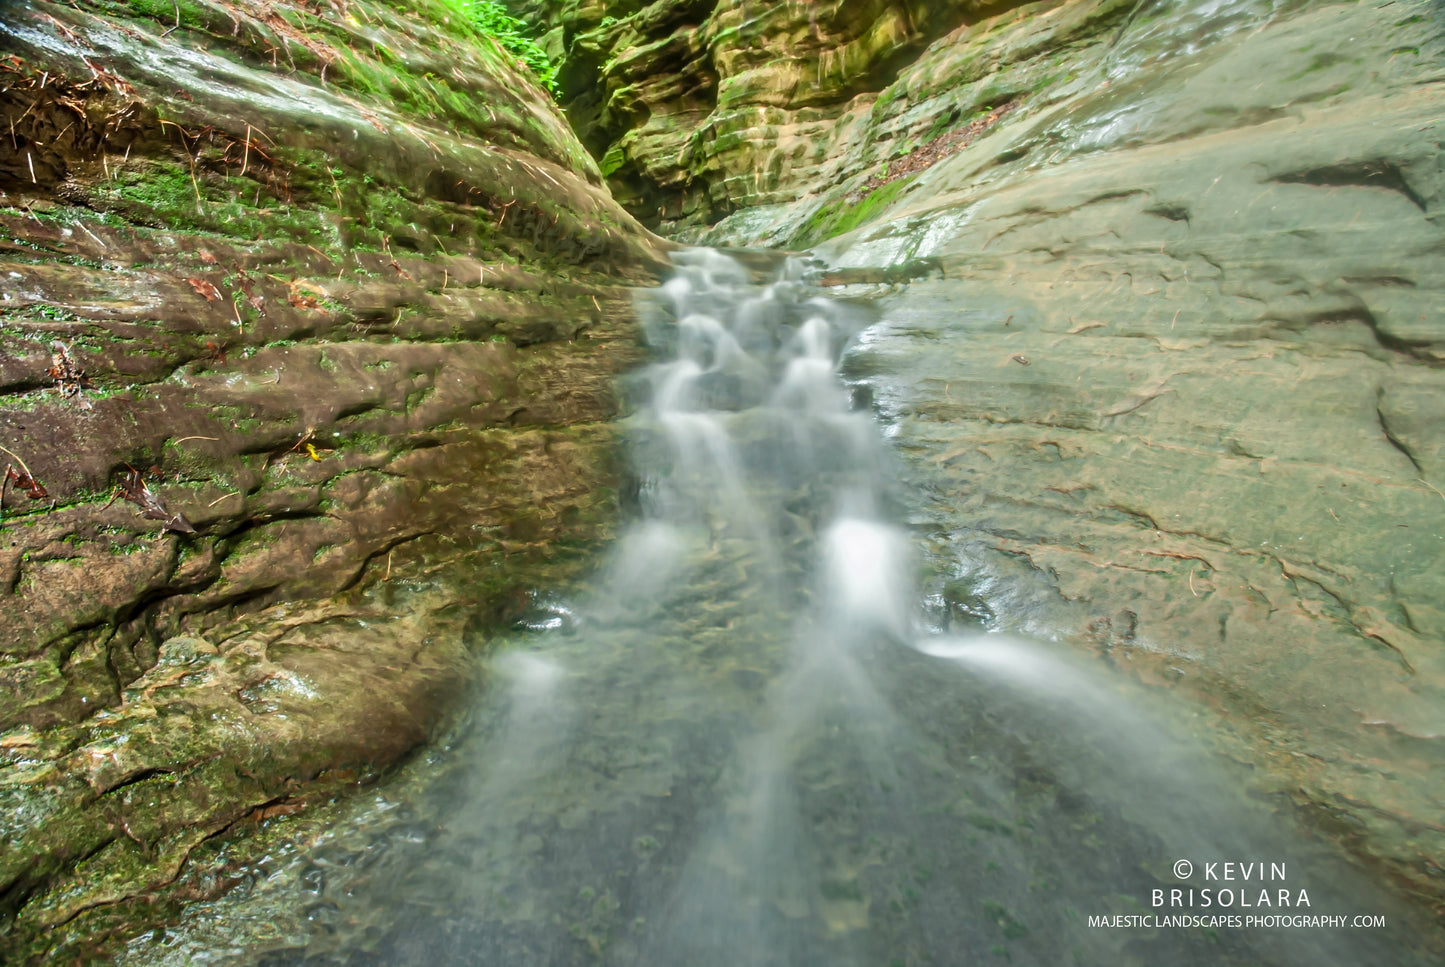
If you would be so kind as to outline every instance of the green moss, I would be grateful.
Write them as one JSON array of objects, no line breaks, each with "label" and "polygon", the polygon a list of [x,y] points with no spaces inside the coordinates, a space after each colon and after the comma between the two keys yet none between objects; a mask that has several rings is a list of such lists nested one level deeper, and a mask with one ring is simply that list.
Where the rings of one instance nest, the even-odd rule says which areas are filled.
[{"label": "green moss", "polygon": [[370,55],[352,49],[343,43],[337,48],[339,56],[334,68],[344,81],[358,93],[390,101],[414,116],[446,121],[461,130],[492,140],[505,133],[508,126],[519,127],[521,122],[503,104],[479,97],[472,91],[459,89],[446,77],[428,72],[419,76],[411,72],[405,63],[384,47],[376,47]]},{"label": "green moss", "polygon": [[604,155],[599,164],[600,170],[604,177],[609,177],[626,163],[627,157],[625,150],[620,143],[611,146]]},{"label": "green moss", "polygon": [[400,441],[386,434],[371,432],[356,432],[347,434],[337,440],[337,448],[365,453],[391,452],[400,445]]},{"label": "green moss", "polygon": [[945,134],[958,124],[958,115],[954,112],[940,114],[934,121],[927,132],[922,136],[922,141],[926,144]]},{"label": "green moss", "polygon": [[142,170],[125,169],[117,175],[114,193],[122,200],[151,210],[168,222],[174,220],[188,226],[194,225],[200,212],[200,202],[186,173],[181,171],[147,173]]},{"label": "green moss", "polygon": [[870,113],[873,120],[878,121],[886,118],[890,115],[895,104],[906,97],[908,92],[903,84],[894,84],[887,88],[874,103]]},{"label": "green moss", "polygon": [[389,235],[420,219],[424,210],[393,187],[374,184],[369,178],[345,177],[326,169],[318,152],[282,148],[274,151],[274,168],[269,173],[253,165],[253,177],[226,174],[228,162],[219,146],[208,154],[203,152],[193,170],[185,162],[144,164],[121,171],[94,194],[99,206],[113,210],[133,222],[176,231],[213,234],[242,239],[288,240],[332,251],[348,247],[337,232],[332,211],[355,219],[358,224]]},{"label": "green moss", "polygon": [[850,203],[846,197],[838,199],[821,207],[802,224],[789,243],[801,247],[807,247],[852,230],[872,219],[890,204],[917,176],[909,175],[895,180],[873,191],[857,203]]},{"label": "green moss", "polygon": [[90,5],[113,17],[144,17],[155,21],[168,28],[176,27],[204,29],[214,19],[214,12],[189,0],[126,0],[120,3],[109,0],[93,0]]},{"label": "green moss", "polygon": [[0,310],[0,319],[23,318],[39,317],[44,319],[58,321],[77,321],[80,317],[66,308],[44,303],[38,303],[22,307],[9,308]]}]

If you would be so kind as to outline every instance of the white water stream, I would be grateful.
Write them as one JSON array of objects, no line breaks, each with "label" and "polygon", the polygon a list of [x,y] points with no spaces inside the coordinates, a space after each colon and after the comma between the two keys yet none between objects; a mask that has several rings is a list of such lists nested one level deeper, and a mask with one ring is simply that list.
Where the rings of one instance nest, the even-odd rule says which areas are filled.
[{"label": "white water stream", "polygon": [[[1216,761],[1188,731],[1205,716],[1153,708],[1140,692],[1052,646],[984,632],[938,636],[917,617],[914,541],[894,520],[889,456],[873,418],[836,375],[840,358],[868,320],[807,286],[794,262],[759,286],[738,261],[706,249],[680,255],[678,276],[638,304],[659,361],[641,376],[634,448],[637,518],[591,585],[568,600],[539,597],[536,612],[492,660],[493,681],[471,733],[383,788],[373,801],[343,807],[325,835],[284,844],[226,899],[195,906],[177,929],[136,939],[129,964],[672,965],[683,967],[992,964],[1426,964],[1402,930],[1090,927],[1090,915],[1412,914],[1253,791],[1241,769]],[[1159,908],[1155,889],[1244,887],[1227,907]],[[1285,880],[1226,884],[1203,878],[1207,862],[1285,864]],[[1181,878],[1181,858],[1200,870]]]}]

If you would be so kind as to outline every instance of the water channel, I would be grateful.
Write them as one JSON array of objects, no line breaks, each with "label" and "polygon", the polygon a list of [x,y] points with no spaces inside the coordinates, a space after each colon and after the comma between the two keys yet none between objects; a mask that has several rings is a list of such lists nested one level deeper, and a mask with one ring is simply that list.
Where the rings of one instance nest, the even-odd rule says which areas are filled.
[{"label": "water channel", "polygon": [[[631,386],[635,518],[587,585],[537,594],[534,611],[496,646],[476,711],[452,739],[380,786],[334,808],[326,830],[281,841],[219,900],[192,905],[182,923],[135,938],[121,962],[136,965],[690,965],[694,967],[991,964],[1425,964],[1428,921],[1257,790],[1248,772],[1192,737],[1202,713],[1169,706],[1057,644],[931,621],[918,603],[916,558],[885,437],[862,391],[839,378],[840,362],[876,320],[863,310],[823,298],[798,262],[777,263],[770,281],[718,251],[681,253],[675,279],[639,297],[638,310],[657,359]],[[1091,916],[1384,915],[1388,928],[1090,926]],[[1215,898],[1172,906],[1168,890],[1193,888]]]}]

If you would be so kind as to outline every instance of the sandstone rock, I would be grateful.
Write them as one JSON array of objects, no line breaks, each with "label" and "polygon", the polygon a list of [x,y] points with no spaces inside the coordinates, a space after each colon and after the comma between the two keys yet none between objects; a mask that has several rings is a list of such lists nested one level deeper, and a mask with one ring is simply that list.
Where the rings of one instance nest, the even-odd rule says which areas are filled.
[{"label": "sandstone rock", "polygon": [[644,6],[630,2],[525,2],[512,5],[534,22],[554,25],[561,65],[559,96],[582,140],[598,159],[616,197],[648,225],[704,225],[741,208],[793,200],[825,180],[876,96],[924,45],[993,5],[977,2],[942,4],[900,0],[746,3],[741,0],[663,0]]},{"label": "sandstone rock", "polygon": [[[947,609],[1077,640],[1157,682],[1223,707],[1236,735],[1230,754],[1258,760],[1298,802],[1432,897],[1439,895],[1445,848],[1440,828],[1445,626],[1441,608],[1444,412],[1441,246],[1441,30],[1430,5],[1277,4],[1258,0],[1168,5],[1080,0],[958,12],[961,23],[932,20],[915,35],[890,34],[853,86],[813,65],[824,94],[796,73],[814,34],[795,4],[778,4],[725,35],[730,5],[657,5],[600,29],[601,4],[562,8],[559,21],[578,24],[567,56],[599,73],[620,112],[569,101],[620,198],[684,236],[707,243],[814,247],[840,296],[882,301],[884,321],[851,363],[861,391],[894,427]],[[856,5],[880,25],[900,6]],[[724,50],[747,34],[747,52]]]},{"label": "sandstone rock", "polygon": [[159,645],[156,666],[173,665],[187,665],[204,662],[219,654],[219,650],[204,639],[192,636],[178,636],[167,639]]},{"label": "sandstone rock", "polygon": [[[375,776],[444,725],[491,620],[514,610],[519,590],[571,561],[566,550],[603,535],[616,508],[612,376],[640,357],[628,286],[653,278],[664,248],[609,198],[597,168],[542,91],[450,7],[423,3],[407,17],[385,2],[235,4],[219,0],[124,4],[9,4],[0,18],[0,92],[15,123],[0,152],[0,445],[48,491],[35,501],[7,486],[0,514],[0,793],[8,846],[0,863],[0,931],[18,951],[52,924],[144,894],[173,878],[193,846],[261,810]],[[182,513],[198,533],[178,534],[111,493],[134,469],[168,514]]]},{"label": "sandstone rock", "polygon": [[[972,145],[923,172],[873,222],[819,247],[836,275],[873,278],[912,259],[938,260],[943,279],[913,282],[884,300],[885,322],[852,364],[890,423],[920,499],[916,521],[933,532],[940,579],[1007,588],[987,604],[1001,624],[1066,632],[1153,680],[1223,706],[1237,733],[1236,752],[1269,767],[1278,786],[1391,867],[1426,895],[1438,895],[1445,842],[1439,827],[1445,670],[1438,603],[1445,566],[1439,450],[1445,444],[1441,252],[1440,36],[1426,20],[1394,8],[1320,4],[1280,10],[1266,4],[1235,3],[1110,21],[1105,4],[1034,5],[964,30],[905,70],[891,94],[924,112],[967,95],[960,83],[1011,90],[1046,67],[1061,75]],[[816,212],[859,183],[877,155],[859,147],[851,174],[822,200],[775,207],[735,223],[749,241],[806,237]],[[874,143],[891,123],[879,111]]]}]

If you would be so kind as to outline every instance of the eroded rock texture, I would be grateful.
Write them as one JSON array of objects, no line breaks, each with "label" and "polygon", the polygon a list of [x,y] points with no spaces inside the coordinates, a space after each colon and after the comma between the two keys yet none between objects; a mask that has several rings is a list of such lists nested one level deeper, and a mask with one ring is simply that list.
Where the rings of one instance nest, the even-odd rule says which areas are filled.
[{"label": "eroded rock texture", "polygon": [[97,2],[6,4],[1,17],[0,103],[7,118],[0,170],[0,459],[15,469],[0,517],[0,910],[15,938],[143,892],[173,877],[192,846],[252,814],[374,774],[432,734],[466,678],[466,652],[542,573],[565,562],[567,545],[595,539],[616,510],[611,376],[639,357],[626,286],[653,276],[660,245],[609,199],[598,171],[543,92],[442,3]]},{"label": "eroded rock texture", "polygon": [[536,0],[510,4],[534,22],[552,24],[546,45],[561,62],[560,98],[581,138],[599,159],[616,198],[648,224],[678,226],[711,223],[738,209],[792,200],[831,175],[839,155],[875,97],[930,42],[983,11],[1007,4],[922,2],[918,0],[749,3],[739,0],[663,0],[650,4],[581,0],[557,3]]}]

